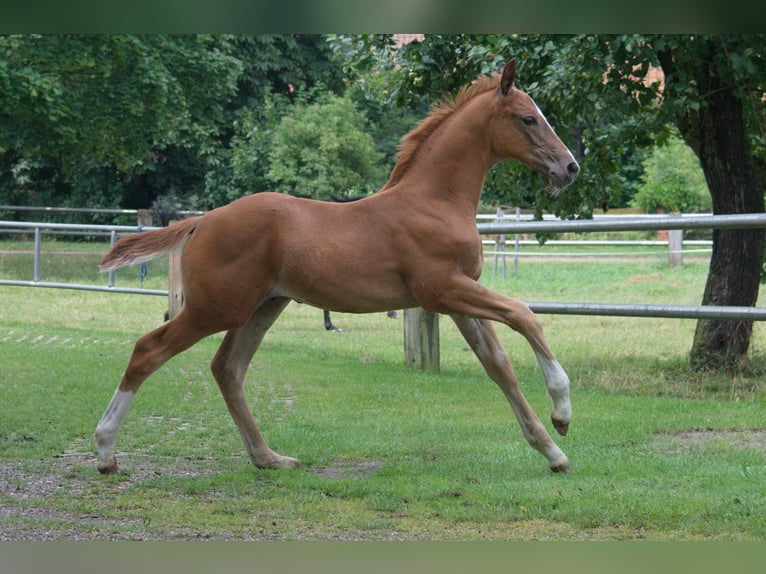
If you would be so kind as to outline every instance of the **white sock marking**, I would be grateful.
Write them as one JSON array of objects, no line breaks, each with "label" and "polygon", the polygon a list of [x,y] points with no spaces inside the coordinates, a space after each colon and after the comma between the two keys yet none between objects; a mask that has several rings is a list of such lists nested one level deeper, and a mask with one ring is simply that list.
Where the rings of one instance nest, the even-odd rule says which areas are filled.
[{"label": "white sock marking", "polygon": [[548,393],[552,400],[554,405],[554,415],[556,419],[568,422],[571,418],[571,404],[569,394],[570,382],[567,374],[556,359],[549,359],[539,353],[535,352],[539,364],[544,376]]},{"label": "white sock marking", "polygon": [[98,448],[98,463],[100,467],[105,467],[111,465],[113,460],[115,439],[124,417],[135,395],[134,392],[126,391],[122,391],[118,388],[115,392],[110,402],[100,420],[95,431],[95,436]]}]

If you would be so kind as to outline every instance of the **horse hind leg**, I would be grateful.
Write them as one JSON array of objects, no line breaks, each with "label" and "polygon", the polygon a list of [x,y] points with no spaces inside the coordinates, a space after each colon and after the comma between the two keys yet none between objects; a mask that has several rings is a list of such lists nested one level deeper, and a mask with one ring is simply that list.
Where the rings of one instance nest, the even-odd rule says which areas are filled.
[{"label": "horse hind leg", "polygon": [[500,387],[510,404],[528,443],[548,459],[550,469],[556,472],[569,472],[571,468],[567,457],[553,441],[522,393],[509,359],[501,345],[490,322],[486,320],[457,316],[451,316],[454,322],[480,361],[490,378]]},{"label": "horse hind leg", "polygon": [[94,433],[98,451],[97,469],[103,474],[114,474],[119,472],[119,467],[114,454],[114,445],[120,426],[137,391],[146,379],[172,357],[187,349],[202,338],[214,331],[202,330],[192,322],[188,312],[184,311],[176,318],[140,338],[136,343],[127,367],[113,396],[97,425]]},{"label": "horse hind leg", "polygon": [[244,381],[248,366],[267,331],[289,302],[289,299],[278,298],[268,300],[259,306],[248,323],[242,327],[229,330],[212,362],[211,369],[230,413],[239,432],[252,463],[259,468],[296,468],[300,464],[298,460],[278,454],[269,448],[258,428],[247,403],[244,388]]}]

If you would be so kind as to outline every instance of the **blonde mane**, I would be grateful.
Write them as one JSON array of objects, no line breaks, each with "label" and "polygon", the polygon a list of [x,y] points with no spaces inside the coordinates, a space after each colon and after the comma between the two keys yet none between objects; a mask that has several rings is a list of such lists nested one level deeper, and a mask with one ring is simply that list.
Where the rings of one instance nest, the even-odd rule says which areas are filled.
[{"label": "blonde mane", "polygon": [[441,101],[432,108],[428,116],[419,122],[415,128],[401,138],[398,148],[396,163],[389,179],[382,189],[391,187],[400,181],[413,163],[421,146],[454,111],[471,99],[492,89],[496,89],[500,82],[500,74],[495,74],[491,76],[481,76],[471,83],[462,87],[457,94],[444,97]]}]

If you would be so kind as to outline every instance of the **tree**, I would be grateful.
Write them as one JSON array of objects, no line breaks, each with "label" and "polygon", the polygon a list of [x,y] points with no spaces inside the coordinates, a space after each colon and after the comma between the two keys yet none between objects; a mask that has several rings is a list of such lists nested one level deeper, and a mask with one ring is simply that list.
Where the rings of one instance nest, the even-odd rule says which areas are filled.
[{"label": "tree", "polygon": [[130,207],[144,207],[158,196],[170,194],[187,198],[196,208],[205,209],[217,207],[244,195],[269,189],[270,183],[267,176],[271,133],[279,118],[299,97],[303,98],[321,84],[328,91],[339,92],[343,87],[340,68],[330,62],[330,50],[321,35],[268,34],[264,35],[225,35],[212,37],[222,43],[230,56],[236,59],[235,89],[229,97],[218,100],[223,109],[215,123],[215,130],[200,130],[193,133],[191,138],[182,138],[165,147],[154,162],[148,163],[125,183],[123,204],[130,202]]},{"label": "tree", "polygon": [[[268,114],[288,106],[293,100],[320,84],[335,92],[343,89],[340,67],[330,62],[331,50],[321,35],[109,35],[105,36],[57,35],[1,35],[0,42],[0,197],[3,203],[111,207],[149,207],[156,198],[166,195],[195,201],[199,207],[214,207],[244,194],[265,189],[266,153],[259,153],[260,164],[250,164],[257,173],[245,181],[231,179],[235,160],[242,169],[246,163],[232,156],[232,144],[240,145],[250,126],[260,125],[263,137],[274,122]],[[269,110],[261,111],[266,97],[277,103]],[[242,187],[257,182],[261,187]],[[265,137],[258,140],[267,149]]]},{"label": "tree", "polygon": [[[711,195],[714,214],[763,212],[766,187],[766,143],[764,139],[766,76],[766,63],[762,57],[766,43],[764,36],[703,36],[653,38],[653,46],[665,75],[666,89],[663,98],[668,111],[684,138],[699,157]],[[714,230],[712,256],[702,303],[706,305],[731,305],[754,306],[757,300],[764,253],[764,230]],[[716,369],[736,364],[747,354],[753,322],[737,321],[699,320],[696,329],[691,354],[692,366]]]},{"label": "tree", "polygon": [[356,108],[350,99],[329,95],[310,105],[298,105],[282,118],[274,133],[269,161],[270,167],[268,176],[279,191],[326,200],[341,197],[350,197],[370,192],[383,184],[385,177],[372,138],[366,130],[366,119]]},{"label": "tree", "polygon": [[[539,180],[510,170],[501,176],[504,183],[517,189],[509,197],[530,202],[540,212],[544,209],[566,216],[590,216],[594,207],[616,203],[624,180],[621,173],[622,158],[634,149],[665,141],[674,127],[698,156],[710,192],[714,213],[764,212],[766,139],[764,135],[766,79],[766,35],[691,35],[672,35],[474,36],[431,36],[403,47],[397,52],[379,50],[387,59],[392,52],[395,62],[387,76],[398,101],[418,105],[470,80],[478,72],[489,72],[510,56],[516,56],[520,85],[541,104],[552,125],[566,132],[583,170],[577,182],[554,200],[545,194]],[[764,255],[764,231],[716,230],[713,235],[713,254],[702,304],[711,305],[755,305]],[[695,368],[717,369],[737,364],[746,354],[752,330],[752,322],[699,320],[690,358]],[[379,37],[364,37],[361,42],[373,50],[386,43]],[[660,67],[664,77],[650,77],[649,70]],[[488,182],[499,176],[490,174]]]},{"label": "tree", "polygon": [[326,92],[340,95],[344,89],[341,67],[332,61],[332,52],[324,36],[316,34],[233,35],[234,52],[242,64],[242,72],[238,79],[236,96],[227,104],[226,118],[220,135],[213,144],[200,151],[201,160],[198,164],[201,171],[195,191],[200,207],[209,208],[219,206],[244,195],[271,189],[272,183],[268,176],[272,134],[281,117],[295,104],[306,103]]},{"label": "tree", "polygon": [[114,201],[115,196],[101,197],[93,183],[105,176],[115,182],[123,174],[134,173],[151,164],[168,145],[213,134],[223,112],[223,103],[235,92],[240,63],[230,55],[227,38],[203,36],[29,36],[0,36],[0,51],[4,56],[0,68],[0,152],[12,178],[3,182],[3,187],[30,194],[40,194],[46,199],[57,196],[56,204],[102,205]]}]

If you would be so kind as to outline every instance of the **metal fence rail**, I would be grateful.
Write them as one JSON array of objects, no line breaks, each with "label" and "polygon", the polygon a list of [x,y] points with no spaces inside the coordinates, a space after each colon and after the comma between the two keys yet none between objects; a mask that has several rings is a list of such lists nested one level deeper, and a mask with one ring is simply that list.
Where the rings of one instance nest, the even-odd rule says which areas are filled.
[{"label": "metal fence rail", "polygon": [[608,218],[588,220],[528,221],[493,223],[477,223],[479,234],[523,234],[564,232],[573,233],[608,231],[630,231],[688,229],[733,229],[766,228],[766,213],[752,214],[702,215],[665,216],[659,217],[626,217],[616,216]]},{"label": "metal fence rail", "polygon": [[103,292],[129,294],[168,296],[168,290],[164,290],[143,288],[134,288],[114,286],[102,286],[85,284],[39,281],[33,281],[11,280],[0,279],[0,285],[28,287],[51,288]]},{"label": "metal fence rail", "polygon": [[[62,214],[79,213],[109,215],[137,215],[142,211],[148,211],[150,210],[128,209],[98,208],[49,207],[47,206],[28,206],[0,205],[0,211],[28,212],[32,212],[54,214]],[[193,210],[174,210],[175,214],[184,216],[193,215],[200,215],[204,213],[203,211]]]},{"label": "metal fence rail", "polygon": [[528,306],[536,313],[545,314],[577,315],[666,318],[693,319],[719,319],[753,321],[766,321],[766,308],[737,306],[697,306],[675,305],[619,304],[582,303],[527,302]]}]

